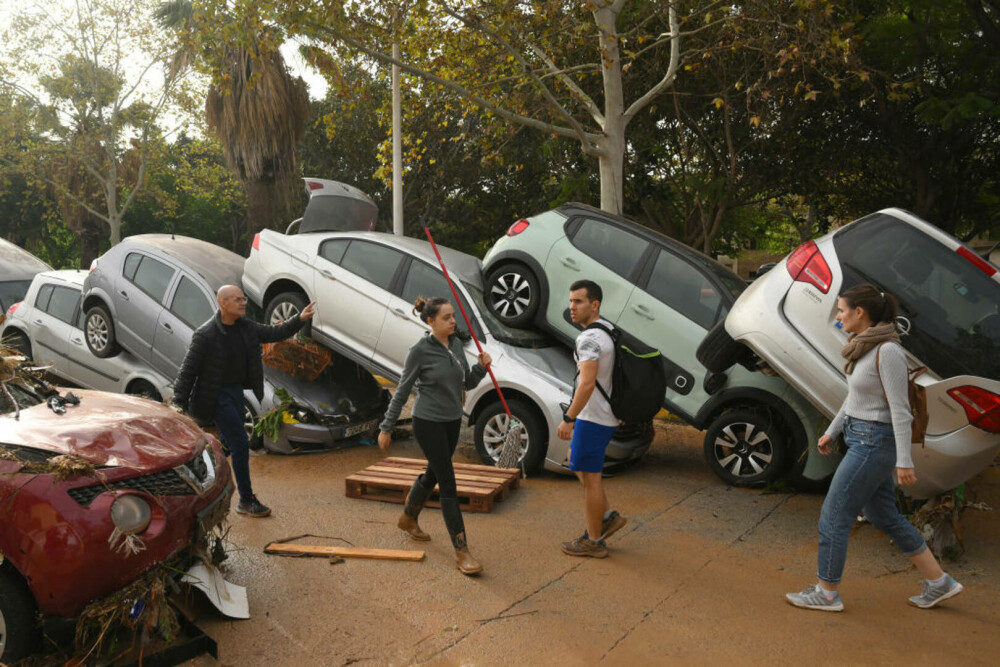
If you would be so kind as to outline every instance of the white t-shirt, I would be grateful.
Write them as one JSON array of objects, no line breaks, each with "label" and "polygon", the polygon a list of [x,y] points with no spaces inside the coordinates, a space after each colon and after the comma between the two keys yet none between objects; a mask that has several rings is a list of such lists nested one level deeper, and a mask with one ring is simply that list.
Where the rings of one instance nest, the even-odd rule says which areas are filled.
[{"label": "white t-shirt", "polygon": [[[610,396],[612,391],[612,378],[614,359],[614,344],[609,334],[602,330],[594,328],[581,332],[576,339],[574,356],[578,364],[582,361],[598,361],[597,381]],[[576,418],[607,426],[618,426],[620,421],[613,413],[609,404],[599,389],[595,386],[594,390],[582,411],[578,414]],[[598,322],[609,328],[613,328],[610,322],[602,318]]]}]

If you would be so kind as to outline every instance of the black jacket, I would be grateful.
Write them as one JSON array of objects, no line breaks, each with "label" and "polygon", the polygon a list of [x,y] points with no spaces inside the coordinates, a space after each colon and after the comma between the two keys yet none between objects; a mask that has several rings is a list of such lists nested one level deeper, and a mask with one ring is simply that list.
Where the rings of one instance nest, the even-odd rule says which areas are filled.
[{"label": "black jacket", "polygon": [[[173,401],[196,419],[203,422],[210,422],[214,419],[221,379],[229,346],[227,339],[229,335],[222,325],[221,316],[217,311],[215,316],[196,330],[174,385]],[[305,323],[297,316],[279,325],[267,326],[242,317],[235,322],[236,330],[242,337],[248,355],[246,388],[252,389],[259,400],[263,399],[263,369],[261,343],[284,340],[295,334]]]}]

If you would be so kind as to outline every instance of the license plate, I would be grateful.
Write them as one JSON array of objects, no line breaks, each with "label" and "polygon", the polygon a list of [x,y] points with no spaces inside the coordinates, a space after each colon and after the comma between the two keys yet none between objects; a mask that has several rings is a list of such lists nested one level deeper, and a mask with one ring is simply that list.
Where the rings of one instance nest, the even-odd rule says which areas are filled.
[{"label": "license plate", "polygon": [[379,420],[375,419],[358,425],[347,427],[344,431],[344,437],[349,437],[372,430],[377,426]]}]

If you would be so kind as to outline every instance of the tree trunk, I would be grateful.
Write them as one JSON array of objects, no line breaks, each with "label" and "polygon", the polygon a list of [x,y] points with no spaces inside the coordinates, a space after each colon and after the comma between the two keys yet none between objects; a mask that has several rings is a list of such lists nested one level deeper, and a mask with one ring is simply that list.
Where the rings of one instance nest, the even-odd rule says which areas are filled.
[{"label": "tree trunk", "polygon": [[275,194],[273,181],[259,180],[246,182],[247,194],[247,207],[248,227],[247,234],[251,237],[263,229],[269,229],[275,227]]},{"label": "tree trunk", "polygon": [[88,224],[87,228],[79,232],[80,265],[80,269],[85,271],[89,270],[92,263],[99,255],[101,234],[99,229],[93,229]]},{"label": "tree trunk", "polygon": [[599,51],[601,56],[604,99],[604,109],[603,136],[598,144],[599,169],[601,184],[601,210],[620,215],[623,213],[623,171],[626,127],[624,93],[622,83],[621,61],[616,26],[617,13],[612,5],[599,8],[593,12],[600,37]]}]

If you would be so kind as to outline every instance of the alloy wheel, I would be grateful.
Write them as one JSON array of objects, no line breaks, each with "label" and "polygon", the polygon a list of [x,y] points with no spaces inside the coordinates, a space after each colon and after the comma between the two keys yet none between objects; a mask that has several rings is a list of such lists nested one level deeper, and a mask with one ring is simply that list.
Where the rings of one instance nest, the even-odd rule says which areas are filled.
[{"label": "alloy wheel", "polygon": [[109,326],[107,321],[99,314],[93,314],[87,318],[86,325],[86,334],[88,341],[93,349],[98,350],[102,350],[109,344]]},{"label": "alloy wheel", "polygon": [[517,317],[524,313],[532,299],[531,284],[523,275],[515,272],[508,272],[497,275],[490,291],[491,306],[494,312],[505,318],[512,318]]},{"label": "alloy wheel", "polygon": [[287,301],[283,301],[275,306],[271,314],[270,321],[271,325],[287,321],[299,315],[299,308],[294,304]]},{"label": "alloy wheel", "polygon": [[774,455],[774,445],[767,431],[758,429],[752,422],[735,422],[724,427],[714,441],[714,450],[716,459],[720,467],[727,471],[734,477],[751,477],[761,474],[772,462]]},{"label": "alloy wheel", "polygon": [[[502,412],[493,417],[486,423],[483,433],[483,444],[489,456],[494,462],[498,461],[502,450],[510,419],[506,413]],[[523,459],[529,448],[530,440],[528,431],[524,424],[518,421],[520,438],[520,451],[517,458],[519,462]]]}]

